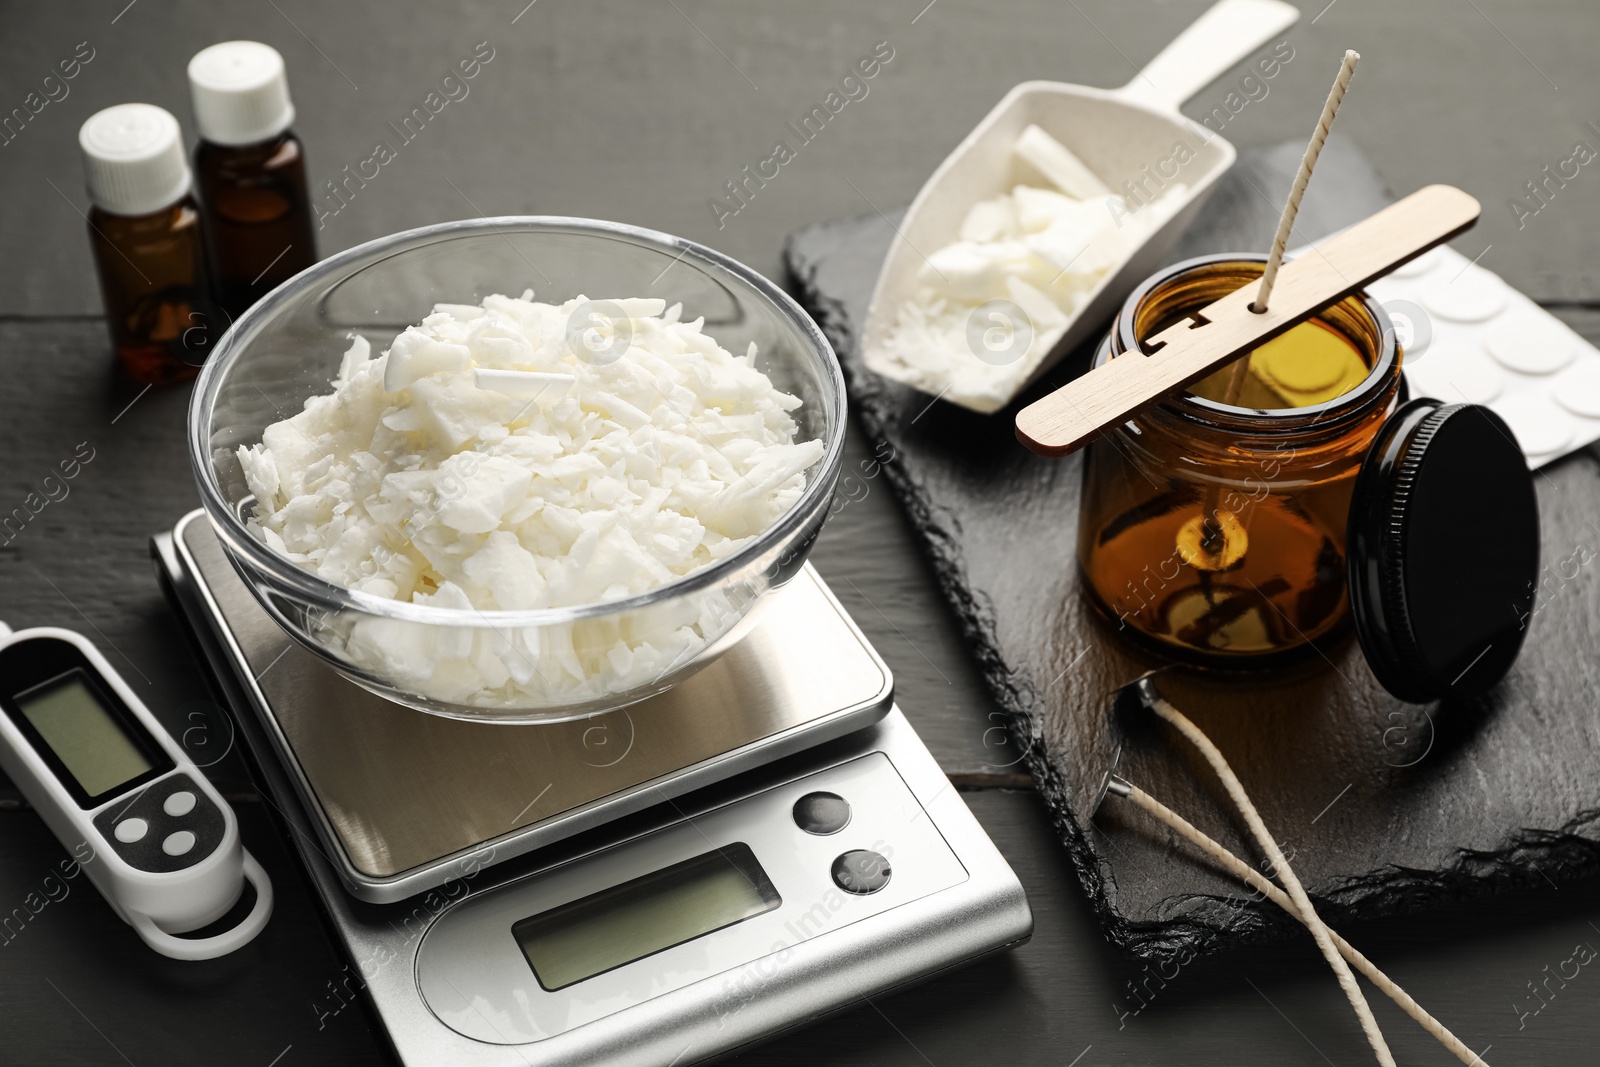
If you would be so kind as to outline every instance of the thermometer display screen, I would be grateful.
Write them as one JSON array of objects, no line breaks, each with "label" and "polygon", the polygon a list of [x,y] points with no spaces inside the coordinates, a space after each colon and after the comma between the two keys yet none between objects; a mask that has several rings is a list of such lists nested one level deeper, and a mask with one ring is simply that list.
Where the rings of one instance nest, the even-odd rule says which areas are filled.
[{"label": "thermometer display screen", "polygon": [[15,696],[16,706],[41,740],[91,800],[100,797],[154,770],[154,765],[139,742],[91,684],[85,671],[76,668]]},{"label": "thermometer display screen", "polygon": [[782,900],[751,850],[745,843],[735,843],[518,921],[511,929],[542,988],[551,992],[777,908]]}]

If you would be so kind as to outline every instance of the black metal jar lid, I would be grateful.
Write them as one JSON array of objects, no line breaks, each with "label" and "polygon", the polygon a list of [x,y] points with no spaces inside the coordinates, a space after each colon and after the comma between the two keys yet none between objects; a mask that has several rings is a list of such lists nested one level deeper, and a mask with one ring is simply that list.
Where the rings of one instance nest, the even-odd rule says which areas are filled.
[{"label": "black metal jar lid", "polygon": [[1521,649],[1537,583],[1539,563],[1539,517],[1531,473],[1509,427],[1487,407],[1418,398],[1400,407],[1380,429],[1361,467],[1353,493],[1347,538],[1347,562],[1351,605],[1359,640],[1377,680],[1397,698],[1418,703],[1483,693],[1505,677]]}]

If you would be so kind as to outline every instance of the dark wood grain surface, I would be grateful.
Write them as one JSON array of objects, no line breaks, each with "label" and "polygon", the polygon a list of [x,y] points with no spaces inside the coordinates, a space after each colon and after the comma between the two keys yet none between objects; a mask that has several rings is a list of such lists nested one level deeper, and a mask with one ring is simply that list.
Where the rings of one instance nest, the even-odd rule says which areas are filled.
[{"label": "dark wood grain surface", "polygon": [[[0,612],[10,625],[67,624],[90,634],[171,724],[207,712],[207,686],[152,578],[144,542],[196,502],[181,446],[186,390],[140,392],[113,379],[89,263],[75,131],[93,110],[128,99],[161,103],[192,129],[183,78],[185,60],[206,43],[238,37],[268,40],[287,57],[314,182],[339,178],[478,41],[497,50],[466,99],[451,104],[318,233],[324,254],[400,228],[483,213],[567,213],[621,219],[701,239],[778,277],[783,235],[805,224],[904,204],[937,162],[1014,82],[1038,76],[1117,86],[1207,5],[1203,0],[955,0],[787,5],[688,0],[654,5],[547,0],[447,5],[111,2],[92,5],[0,5],[0,105],[18,107],[57,61],[87,39],[96,51],[64,99],[46,105],[0,153],[0,347],[7,414],[0,428],[0,504],[17,505],[83,441],[95,450],[65,498],[51,503],[0,551]],[[1362,1063],[1368,1055],[1340,993],[1304,943],[1199,962],[1163,979],[1130,969],[1102,938],[988,696],[890,491],[870,478],[825,532],[813,559],[897,673],[903,707],[1026,884],[1039,927],[1022,950],[857,1008],[743,1054],[743,1063],[954,1064],[1000,1060],[1035,1065]],[[1289,36],[1297,58],[1225,128],[1236,145],[1269,144],[1304,133],[1344,47],[1365,57],[1339,124],[1397,188],[1452,181],[1484,200],[1483,263],[1592,328],[1600,283],[1593,247],[1600,179],[1588,166],[1521,226],[1506,202],[1580,140],[1600,146],[1600,70],[1591,59],[1600,13],[1581,2],[1316,0]],[[30,810],[0,801],[0,913],[38,909],[0,949],[0,1064],[348,1064],[385,1062],[382,1040],[341,983],[342,965],[234,756],[213,769],[242,812],[243,832],[280,887],[279,911],[264,936],[235,957],[203,964],[176,964],[148,952],[84,882],[49,881],[64,853]],[[1531,891],[1345,933],[1494,1064],[1592,1063],[1600,977],[1541,985],[1581,941],[1600,945],[1595,884]],[[896,58],[758,197],[721,227],[706,203],[881,40]],[[1402,1062],[1450,1063],[1446,1054],[1384,1003],[1374,1005]],[[1237,70],[1187,109],[1198,116],[1224,99]]]}]

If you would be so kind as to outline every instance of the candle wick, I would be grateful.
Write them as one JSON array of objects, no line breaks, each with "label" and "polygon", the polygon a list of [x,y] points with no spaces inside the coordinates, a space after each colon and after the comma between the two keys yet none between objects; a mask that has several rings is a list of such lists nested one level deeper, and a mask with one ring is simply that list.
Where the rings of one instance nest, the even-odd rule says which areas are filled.
[{"label": "candle wick", "polygon": [[[1268,309],[1268,300],[1275,282],[1292,228],[1315,166],[1360,57],[1356,51],[1347,50],[1301,162],[1283,209],[1255,299],[1249,306],[1252,312],[1263,315]],[[1247,353],[1234,361],[1226,388],[1224,402],[1231,406],[1236,403],[1243,385],[1251,354]]]},{"label": "candle wick", "polygon": [[1268,301],[1297,214],[1313,170],[1360,58],[1358,52],[1347,50],[1298,170],[1282,213],[1256,298],[1250,307],[1253,312],[1266,313]]}]

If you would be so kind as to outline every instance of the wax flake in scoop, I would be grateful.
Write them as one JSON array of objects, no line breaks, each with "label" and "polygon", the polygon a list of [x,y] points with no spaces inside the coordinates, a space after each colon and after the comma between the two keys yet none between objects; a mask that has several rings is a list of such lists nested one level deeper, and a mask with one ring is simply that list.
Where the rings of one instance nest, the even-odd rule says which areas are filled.
[{"label": "wax flake in scoop", "polygon": [[923,391],[987,414],[1003,406],[1032,375],[1103,281],[1126,261],[1186,200],[1187,186],[1173,182],[1157,199],[1134,211],[1065,147],[1037,126],[1028,126],[1012,149],[1024,177],[1037,175],[1057,186],[1053,189],[1018,183],[1008,194],[973,204],[960,226],[959,239],[930,253],[917,275],[917,292],[897,308],[895,323],[868,361],[876,370]]}]

